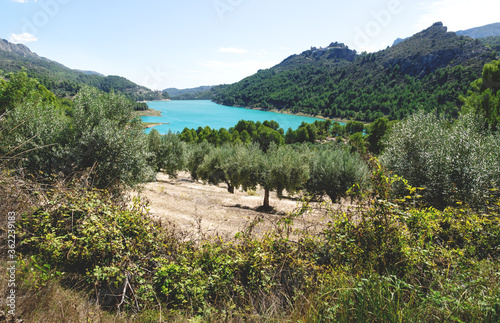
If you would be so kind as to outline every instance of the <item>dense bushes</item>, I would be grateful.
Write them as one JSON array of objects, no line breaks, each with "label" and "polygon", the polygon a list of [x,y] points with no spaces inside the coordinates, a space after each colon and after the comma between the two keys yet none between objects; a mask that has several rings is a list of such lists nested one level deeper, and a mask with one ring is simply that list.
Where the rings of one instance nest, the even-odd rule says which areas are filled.
[{"label": "dense bushes", "polygon": [[217,146],[230,142],[235,144],[255,142],[261,146],[262,150],[266,150],[272,142],[278,145],[284,144],[305,143],[314,143],[324,140],[328,137],[333,136],[343,136],[347,137],[358,132],[362,132],[366,129],[363,123],[354,121],[350,121],[345,125],[329,120],[321,121],[317,120],[313,123],[308,124],[304,122],[295,130],[289,128],[286,132],[281,128],[277,122],[273,121],[256,122],[252,121],[240,120],[235,126],[228,129],[222,128],[218,130],[209,127],[194,129],[185,128],[179,136],[181,140],[187,143],[200,143],[205,141]]},{"label": "dense bushes", "polygon": [[498,188],[500,181],[500,138],[498,133],[492,133],[485,129],[483,120],[471,114],[463,114],[452,125],[445,119],[434,115],[419,112],[394,126],[385,143],[386,147],[381,159],[388,168],[409,181],[412,185],[425,188],[422,194],[431,205],[442,207],[461,201],[477,206],[484,205],[484,199],[488,194],[488,188]]},{"label": "dense bushes", "polygon": [[[496,322],[499,318],[500,303],[498,278],[500,250],[499,201],[492,200],[492,208],[480,214],[465,207],[441,211],[431,208],[415,208],[410,206],[416,190],[408,186],[410,197],[404,202],[391,196],[391,186],[401,181],[398,177],[388,178],[381,168],[376,168],[372,180],[378,196],[386,199],[365,199],[363,204],[347,210],[329,211],[327,224],[319,233],[311,234],[296,232],[297,237],[291,238],[286,229],[307,210],[306,206],[276,221],[276,229],[259,238],[243,233],[230,243],[217,238],[195,242],[187,241],[170,229],[156,225],[149,220],[145,205],[137,200],[129,208],[115,204],[104,191],[82,191],[76,188],[59,187],[56,191],[41,192],[47,201],[24,215],[17,228],[20,239],[19,251],[26,255],[37,254],[31,261],[33,268],[46,268],[45,280],[62,279],[49,275],[63,270],[66,284],[76,281],[90,293],[97,296],[101,304],[127,309],[139,319],[146,309],[154,309],[156,319],[161,311],[164,319],[180,315],[186,320],[193,317],[209,321],[235,321],[251,317],[250,321],[275,320],[308,321],[469,321]],[[37,272],[21,269],[20,277],[31,277]],[[106,293],[115,293],[110,299],[104,297]]]},{"label": "dense bushes", "polygon": [[339,198],[356,184],[365,187],[367,177],[368,167],[361,159],[358,154],[352,154],[345,150],[339,148],[331,150],[323,148],[310,156],[309,164],[310,172],[310,177],[307,182],[306,188],[311,194],[328,195],[333,202],[336,202]]},{"label": "dense bushes", "polygon": [[89,183],[98,188],[110,188],[125,185],[133,185],[151,178],[153,173],[147,163],[148,153],[145,148],[147,144],[140,120],[132,118],[132,109],[126,99],[120,95],[103,93],[93,88],[86,87],[80,90],[73,102],[71,108],[61,106],[56,98],[35,80],[27,78],[24,71],[12,76],[8,83],[3,81],[0,85],[0,96],[3,108],[7,111],[2,131],[3,144],[0,151],[3,155],[11,158],[11,164],[33,174],[47,176],[60,173],[65,176],[91,168]]}]

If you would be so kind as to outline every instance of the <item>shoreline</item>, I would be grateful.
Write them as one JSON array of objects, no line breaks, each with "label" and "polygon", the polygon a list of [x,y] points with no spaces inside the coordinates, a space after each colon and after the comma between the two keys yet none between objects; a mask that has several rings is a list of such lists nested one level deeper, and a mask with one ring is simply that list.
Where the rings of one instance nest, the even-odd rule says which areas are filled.
[{"label": "shoreline", "polygon": [[137,103],[145,103],[147,104],[149,102],[168,102],[172,100],[170,99],[161,99],[163,100],[158,100],[142,101],[137,101]]},{"label": "shoreline", "polygon": [[143,123],[144,125],[144,129],[153,128],[157,126],[163,125],[167,125],[171,123]]},{"label": "shoreline", "polygon": [[150,116],[154,117],[158,117],[162,116],[161,111],[156,110],[152,109],[149,108],[148,110],[136,111],[134,111],[134,115],[137,117],[150,117]]},{"label": "shoreline", "polygon": [[[299,116],[308,117],[325,120],[330,120],[334,122],[337,122],[345,124],[353,120],[334,118],[336,119],[329,118],[319,115],[313,115],[300,112],[298,113],[293,113],[288,110],[279,110],[275,108],[271,109],[267,109],[258,107],[251,107],[235,106],[235,107],[248,109],[253,110],[272,112],[276,113]],[[220,104],[220,103],[215,102],[215,103]]]}]

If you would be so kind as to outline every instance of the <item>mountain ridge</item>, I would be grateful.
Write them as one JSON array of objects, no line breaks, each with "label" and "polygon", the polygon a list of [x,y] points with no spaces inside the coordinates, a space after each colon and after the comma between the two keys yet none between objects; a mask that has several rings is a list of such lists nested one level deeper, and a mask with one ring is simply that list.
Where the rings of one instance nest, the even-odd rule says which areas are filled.
[{"label": "mountain ridge", "polygon": [[480,38],[484,38],[494,36],[500,36],[500,21],[499,23],[495,23],[482,26],[459,31],[456,32],[457,35],[467,36],[476,39]]},{"label": "mountain ridge", "polygon": [[[466,36],[470,37],[474,39],[478,39],[482,38],[500,36],[500,23],[492,23],[494,24],[483,25],[485,26],[476,27],[465,30],[454,32],[460,36]],[[398,38],[394,41],[393,46],[394,46],[411,37],[405,38]]]},{"label": "mountain ridge", "polygon": [[[295,113],[303,113],[335,118],[350,118],[372,122],[377,117],[387,116],[393,119],[399,119],[415,110],[420,106],[440,110],[451,116],[457,115],[462,103],[458,98],[466,93],[471,82],[480,77],[483,65],[493,59],[494,52],[476,40],[450,32],[440,21],[416,34],[406,41],[397,45],[375,53],[355,54],[354,60],[348,56],[339,56],[329,59],[315,49],[291,56],[270,69],[260,71],[236,83],[213,88],[213,101],[227,105],[246,107],[283,110]],[[320,55],[320,59],[315,60],[309,55]],[[290,64],[292,58],[295,64]]]},{"label": "mountain ridge", "polygon": [[168,88],[163,90],[163,92],[167,92],[168,93],[170,97],[174,98],[178,96],[186,95],[190,95],[210,90],[213,86],[200,86],[198,87],[181,89],[175,88]]},{"label": "mountain ridge", "polygon": [[145,101],[159,99],[169,99],[168,94],[152,91],[129,80],[123,77],[113,75],[105,76],[97,72],[75,70],[67,67],[62,64],[40,56],[32,51],[26,46],[22,44],[14,44],[4,39],[0,39],[0,72],[6,73],[15,72],[25,69],[30,77],[38,78],[39,82],[60,97],[73,97],[82,86],[87,85],[93,86],[105,92],[115,91],[123,94],[133,101]]}]

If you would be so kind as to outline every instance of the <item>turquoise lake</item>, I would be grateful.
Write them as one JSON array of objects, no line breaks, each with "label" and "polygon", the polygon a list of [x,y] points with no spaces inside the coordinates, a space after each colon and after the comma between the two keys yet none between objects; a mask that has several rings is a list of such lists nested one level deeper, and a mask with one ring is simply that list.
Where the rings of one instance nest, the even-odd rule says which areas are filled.
[{"label": "turquoise lake", "polygon": [[[273,120],[279,123],[280,127],[286,131],[290,126],[294,130],[298,128],[303,121],[310,123],[320,119],[308,117],[255,110],[220,105],[207,100],[195,100],[191,101],[183,101],[147,102],[150,109],[161,111],[162,117],[142,117],[143,122],[158,123],[170,123],[154,127],[157,130],[162,134],[166,134],[170,130],[173,132],[182,132],[185,127],[192,129],[208,126],[214,129],[227,128],[234,127],[240,119],[247,120],[258,121]],[[147,128],[147,133],[151,130]]]}]

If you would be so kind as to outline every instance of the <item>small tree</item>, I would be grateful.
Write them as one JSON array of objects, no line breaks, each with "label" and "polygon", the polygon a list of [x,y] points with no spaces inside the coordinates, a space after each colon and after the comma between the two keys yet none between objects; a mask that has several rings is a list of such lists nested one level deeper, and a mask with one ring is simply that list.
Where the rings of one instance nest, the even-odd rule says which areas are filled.
[{"label": "small tree", "polygon": [[270,200],[270,191],[277,190],[279,198],[285,189],[290,195],[302,189],[309,178],[309,170],[305,155],[293,150],[288,146],[279,146],[271,144],[267,153],[259,155],[259,164],[257,176],[257,182],[265,191],[263,206],[270,207],[269,198]]},{"label": "small tree", "polygon": [[352,135],[358,132],[363,132],[364,128],[364,124],[362,122],[354,121],[350,121],[346,124],[345,129],[347,135]]},{"label": "small tree", "polygon": [[328,195],[333,202],[344,196],[349,189],[356,183],[362,184],[366,182],[368,175],[368,168],[357,153],[350,153],[343,149],[336,149],[332,150],[324,149],[311,152],[309,161],[310,173],[310,177],[306,186],[307,191],[313,194],[320,195]]},{"label": "small tree", "polygon": [[499,129],[500,120],[500,60],[497,60],[485,65],[483,69],[482,78],[472,83],[472,89],[467,97],[463,98],[464,103],[463,112],[473,112],[485,117],[486,122],[495,130]]},{"label": "small tree", "polygon": [[363,155],[364,154],[366,153],[365,139],[361,131],[349,136],[349,142],[351,146],[351,151],[354,152],[356,151]]},{"label": "small tree", "polygon": [[178,171],[182,170],[186,165],[186,150],[185,145],[178,136],[170,132],[166,135],[161,136],[156,129],[153,129],[148,136],[148,145],[151,155],[149,158],[150,164],[156,172],[164,171],[167,174],[173,177],[177,177]]},{"label": "small tree", "polygon": [[382,139],[385,135],[387,133],[389,121],[387,118],[383,117],[384,118],[379,118],[374,121],[369,127],[369,134],[367,138],[368,146],[369,144],[370,151],[377,155],[382,151],[383,147],[382,143]]},{"label": "small tree", "polygon": [[212,149],[205,157],[203,161],[200,165],[197,171],[198,176],[203,180],[207,181],[211,184],[216,185],[223,182],[227,184],[228,192],[233,193],[235,192],[235,188],[239,187],[239,175],[240,171],[235,163],[236,159],[235,158],[236,150],[231,144],[227,143],[219,147]]},{"label": "small tree", "polygon": [[192,179],[195,180],[201,179],[198,171],[200,166],[203,162],[206,156],[214,147],[214,146],[205,141],[199,144],[192,144],[187,147],[188,152],[187,153],[187,168],[190,173]]},{"label": "small tree", "polygon": [[73,111],[73,119],[69,133],[69,143],[66,149],[67,162],[73,165],[75,169],[81,169],[93,168],[92,181],[97,188],[107,188],[114,185],[122,185],[131,186],[151,179],[155,176],[153,170],[147,163],[149,155],[147,148],[147,137],[144,133],[141,121],[132,117],[132,109],[125,97],[112,93],[104,93],[94,88],[86,87],[80,91],[75,99]]}]

